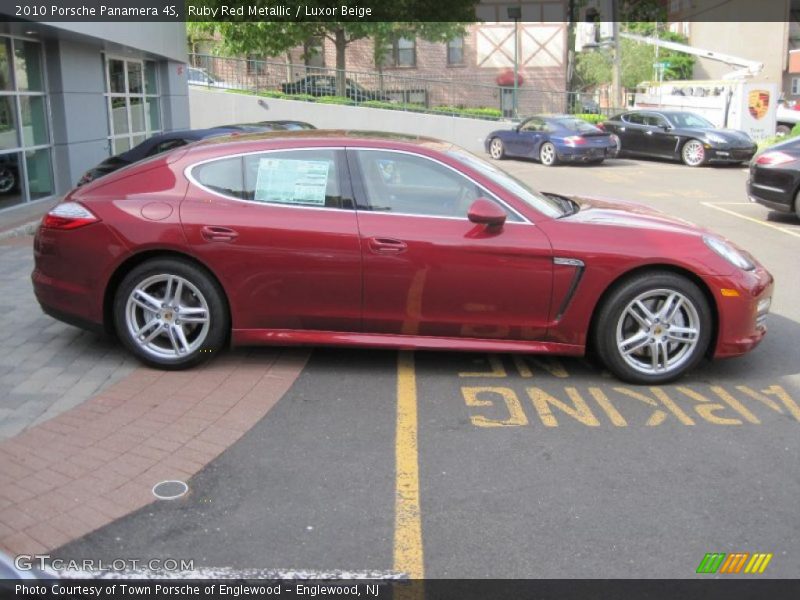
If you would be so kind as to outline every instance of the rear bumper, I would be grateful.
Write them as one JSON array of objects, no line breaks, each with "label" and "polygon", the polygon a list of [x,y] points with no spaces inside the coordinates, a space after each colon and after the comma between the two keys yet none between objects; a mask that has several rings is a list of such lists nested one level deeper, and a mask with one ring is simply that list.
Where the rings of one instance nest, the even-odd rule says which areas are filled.
[{"label": "rear bumper", "polygon": [[605,159],[615,156],[616,152],[616,146],[611,146],[607,147],[557,147],[557,155],[560,160],[566,162],[586,162]]},{"label": "rear bumper", "polygon": [[[102,329],[104,324],[103,311],[104,292],[109,274],[115,262],[121,257],[123,250],[118,241],[108,228],[101,222],[80,229],[65,231],[39,228],[34,239],[34,250],[35,266],[31,276],[35,296],[44,312],[67,323],[90,329]],[[61,243],[67,237],[70,243]]]},{"label": "rear bumper", "polygon": [[731,275],[726,277],[710,276],[705,279],[714,296],[719,315],[717,338],[713,356],[717,358],[740,356],[755,348],[763,339],[767,332],[767,316],[774,288],[774,279],[768,271],[759,265],[752,271],[744,271],[738,270]]},{"label": "rear bumper", "polygon": [[798,183],[796,174],[791,172],[782,172],[776,169],[751,171],[751,176],[747,183],[747,192],[750,199],[771,209],[783,212],[791,212],[794,208],[794,193]]}]

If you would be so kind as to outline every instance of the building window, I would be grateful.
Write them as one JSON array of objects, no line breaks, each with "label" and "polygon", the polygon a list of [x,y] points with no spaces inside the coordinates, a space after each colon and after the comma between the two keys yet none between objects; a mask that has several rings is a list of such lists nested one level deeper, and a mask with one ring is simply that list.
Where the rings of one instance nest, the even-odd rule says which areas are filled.
[{"label": "building window", "polygon": [[791,81],[791,94],[794,95],[800,95],[800,78],[796,77],[794,77]]},{"label": "building window", "polygon": [[158,89],[157,67],[156,62],[106,56],[106,94],[109,118],[109,142],[111,153],[115,155],[126,151],[162,130]]},{"label": "building window", "polygon": [[385,45],[382,67],[406,67],[404,68],[416,67],[416,43],[415,39],[403,38],[397,38]]},{"label": "building window", "polygon": [[29,201],[52,196],[54,191],[48,103],[44,75],[42,48],[40,43],[16,37],[0,36],[0,210]]},{"label": "building window", "polygon": [[247,75],[264,75],[266,72],[266,62],[255,55],[249,54],[247,58]]},{"label": "building window", "polygon": [[313,37],[304,46],[304,62],[307,67],[317,68],[321,68],[325,67],[325,60],[324,39],[319,37]]},{"label": "building window", "polygon": [[449,66],[460,65],[464,65],[464,41],[463,37],[456,37],[447,42],[447,63]]}]

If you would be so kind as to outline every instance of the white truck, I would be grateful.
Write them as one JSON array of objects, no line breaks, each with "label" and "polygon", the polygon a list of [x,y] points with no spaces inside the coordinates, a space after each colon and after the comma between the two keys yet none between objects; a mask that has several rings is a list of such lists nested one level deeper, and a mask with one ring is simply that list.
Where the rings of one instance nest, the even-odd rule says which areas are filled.
[{"label": "white truck", "polygon": [[780,112],[782,120],[778,119],[778,84],[748,81],[763,70],[763,63],[669,41],[626,33],[620,33],[625,38],[725,63],[733,67],[733,71],[724,75],[721,80],[705,81],[701,80],[653,82],[641,85],[634,98],[635,106],[639,108],[656,108],[691,111],[702,115],[717,127],[738,129],[747,132],[752,138],[757,140],[775,135],[777,126],[782,126],[778,133],[787,133],[796,122],[800,122],[800,110],[794,120],[787,120],[796,115],[787,115],[787,109]]}]

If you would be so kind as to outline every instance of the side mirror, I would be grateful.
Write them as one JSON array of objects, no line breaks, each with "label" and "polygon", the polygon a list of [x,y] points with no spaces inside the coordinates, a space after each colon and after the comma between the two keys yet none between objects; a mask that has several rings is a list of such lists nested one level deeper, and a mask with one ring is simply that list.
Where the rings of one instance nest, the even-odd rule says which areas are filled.
[{"label": "side mirror", "polygon": [[488,227],[502,227],[506,219],[506,214],[503,209],[493,202],[485,198],[477,198],[470,207],[468,213],[468,218],[471,222],[484,225]]}]

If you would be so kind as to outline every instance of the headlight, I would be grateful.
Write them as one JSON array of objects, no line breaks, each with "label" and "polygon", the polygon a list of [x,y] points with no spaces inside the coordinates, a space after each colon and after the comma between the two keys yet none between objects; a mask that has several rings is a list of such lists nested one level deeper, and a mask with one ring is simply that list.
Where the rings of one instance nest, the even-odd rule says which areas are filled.
[{"label": "headlight", "polygon": [[711,142],[716,143],[723,144],[729,141],[725,138],[712,132],[708,132],[706,135],[706,139]]},{"label": "headlight", "polygon": [[706,245],[717,254],[738,268],[749,271],[755,269],[755,265],[745,256],[729,244],[718,238],[708,236],[704,236],[703,239]]}]

